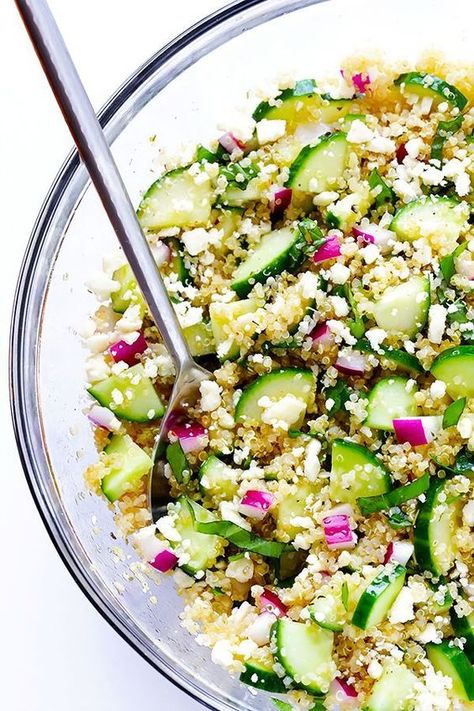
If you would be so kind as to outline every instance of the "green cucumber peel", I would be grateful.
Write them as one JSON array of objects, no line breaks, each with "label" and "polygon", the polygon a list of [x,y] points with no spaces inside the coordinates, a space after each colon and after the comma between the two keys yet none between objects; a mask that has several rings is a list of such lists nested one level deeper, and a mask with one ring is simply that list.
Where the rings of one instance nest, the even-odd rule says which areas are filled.
[{"label": "green cucumber peel", "polygon": [[453,402],[448,406],[444,412],[443,417],[442,426],[444,429],[448,428],[457,424],[464,410],[466,403],[466,397],[463,397]]},{"label": "green cucumber peel", "polygon": [[396,349],[390,346],[379,345],[378,350],[374,350],[367,339],[361,337],[356,344],[355,348],[363,352],[368,352],[380,357],[384,357],[393,362],[398,364],[406,370],[412,371],[416,373],[423,373],[424,370],[421,364],[416,357],[404,350]]},{"label": "green cucumber peel", "polygon": [[356,500],[363,515],[369,515],[376,512],[390,509],[399,506],[400,504],[418,497],[428,489],[430,484],[430,475],[425,473],[422,477],[410,483],[392,490],[386,493],[370,497],[361,497]]}]

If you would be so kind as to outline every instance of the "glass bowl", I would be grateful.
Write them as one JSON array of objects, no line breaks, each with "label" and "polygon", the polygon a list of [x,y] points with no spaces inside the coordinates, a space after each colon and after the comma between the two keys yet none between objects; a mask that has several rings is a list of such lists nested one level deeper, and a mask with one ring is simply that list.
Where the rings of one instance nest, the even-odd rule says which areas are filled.
[{"label": "glass bowl", "polygon": [[[264,710],[274,708],[266,695],[253,693],[210,662],[209,650],[198,646],[178,622],[182,604],[168,577],[159,584],[140,576],[133,564],[136,559],[132,549],[114,539],[112,514],[102,500],[84,490],[83,471],[97,457],[90,427],[82,412],[87,401],[84,385],[84,351],[77,331],[96,305],[83,283],[100,268],[103,255],[115,249],[117,243],[76,151],[68,157],[48,195],[34,227],[20,275],[12,323],[11,364],[12,411],[20,453],[33,496],[60,555],[80,587],[108,621],[144,658],[189,694],[214,709]],[[456,60],[468,60],[471,45],[469,0],[447,4],[442,0],[380,0],[319,2],[315,0],[248,0],[230,5],[199,23],[152,57],[114,95],[100,113],[100,119],[133,201],[137,204],[141,192],[155,178],[159,145],[172,150],[184,141],[204,142],[216,134],[218,122],[233,115],[235,107],[248,105],[247,91],[289,72],[299,78],[337,72],[344,56],[381,49],[386,59],[415,59],[422,50],[436,48]],[[124,553],[120,557],[111,550],[118,544]]]}]

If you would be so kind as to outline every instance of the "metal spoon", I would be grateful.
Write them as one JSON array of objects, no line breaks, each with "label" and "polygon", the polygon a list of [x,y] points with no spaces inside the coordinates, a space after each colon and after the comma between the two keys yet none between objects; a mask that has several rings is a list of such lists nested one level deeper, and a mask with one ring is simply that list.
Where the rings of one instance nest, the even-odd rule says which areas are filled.
[{"label": "metal spoon", "polygon": [[163,454],[170,420],[173,415],[195,401],[198,395],[200,381],[214,377],[193,360],[146,239],[143,233],[101,127],[49,7],[44,0],[16,0],[17,6],[39,59],[77,147],[137,281],[151,314],[174,361],[176,370],[176,379],[164,418],[157,437],[153,457],[155,464],[150,476],[149,503],[154,521],[160,516],[169,500],[169,487],[160,459]]}]

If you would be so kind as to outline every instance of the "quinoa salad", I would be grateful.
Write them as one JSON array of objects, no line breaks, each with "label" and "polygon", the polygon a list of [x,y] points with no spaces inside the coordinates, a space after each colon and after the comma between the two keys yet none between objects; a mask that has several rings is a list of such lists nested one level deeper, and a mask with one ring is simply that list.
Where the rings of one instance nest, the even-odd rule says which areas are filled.
[{"label": "quinoa salad", "polygon": [[99,455],[86,472],[86,484],[113,509],[118,533],[133,544],[150,577],[172,576],[185,605],[179,620],[199,644],[210,648],[212,660],[249,687],[267,693],[279,710],[451,711],[474,706],[474,74],[430,54],[414,65],[389,66],[352,57],[335,76],[313,79],[294,77],[260,93],[246,121],[167,165],[143,196],[137,211],[193,356],[213,372],[215,379],[202,381],[198,403],[172,422],[165,454],[171,501],[165,514],[152,523],[147,496],[154,444],[174,380],[174,366],[150,317],[131,270],[121,253],[105,258],[103,272],[92,276],[87,286],[101,302],[82,333],[88,351],[88,410]]}]

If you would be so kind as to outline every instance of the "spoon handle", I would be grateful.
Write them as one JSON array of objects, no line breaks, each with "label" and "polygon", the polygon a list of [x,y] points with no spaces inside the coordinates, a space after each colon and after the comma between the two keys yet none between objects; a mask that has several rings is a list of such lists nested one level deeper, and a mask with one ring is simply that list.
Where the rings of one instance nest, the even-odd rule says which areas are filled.
[{"label": "spoon handle", "polygon": [[152,316],[179,371],[192,364],[192,358],[149,246],[141,228],[101,127],[53,16],[45,0],[16,0],[16,4],[47,78],[85,165],[150,310]]}]

